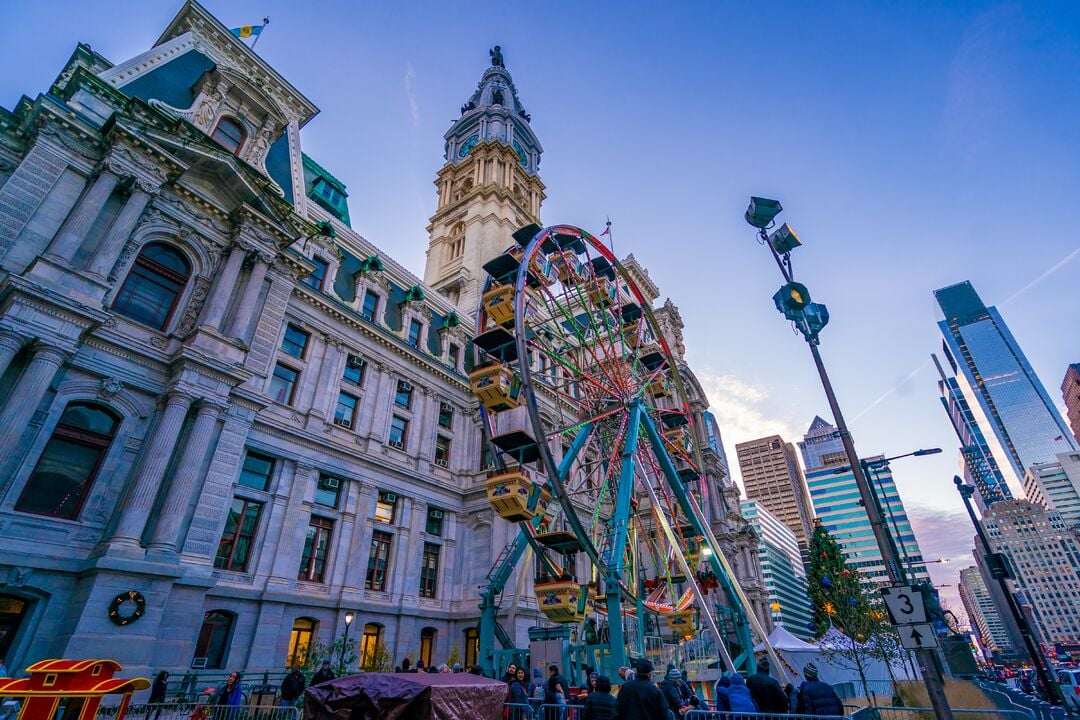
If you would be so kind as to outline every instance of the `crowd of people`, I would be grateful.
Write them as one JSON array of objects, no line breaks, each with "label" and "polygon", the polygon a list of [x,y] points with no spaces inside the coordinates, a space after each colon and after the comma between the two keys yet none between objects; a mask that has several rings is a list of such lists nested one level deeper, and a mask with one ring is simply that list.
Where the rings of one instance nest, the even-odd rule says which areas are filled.
[{"label": "crowd of people", "polygon": [[[654,669],[650,661],[642,658],[632,667],[619,668],[616,693],[611,678],[589,671],[587,684],[579,688],[571,687],[556,665],[549,665],[546,680],[539,668],[528,669],[511,663],[501,679],[508,684],[506,720],[678,720],[691,711],[706,708],[677,667],[669,666],[659,682],[653,682]],[[756,671],[748,677],[735,673],[721,677],[716,686],[715,711],[735,713],[757,713],[773,716],[792,714],[816,716],[844,716],[844,706],[833,688],[819,679],[817,667],[811,662],[803,670],[804,680],[797,689],[792,683],[784,687],[771,675],[768,658],[758,660]]]}]

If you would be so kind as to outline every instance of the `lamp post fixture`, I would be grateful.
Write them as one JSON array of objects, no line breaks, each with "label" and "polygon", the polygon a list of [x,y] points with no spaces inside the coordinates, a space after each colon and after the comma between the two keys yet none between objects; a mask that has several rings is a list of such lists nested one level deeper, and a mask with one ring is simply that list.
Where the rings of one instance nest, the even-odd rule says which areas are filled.
[{"label": "lamp post fixture", "polygon": [[1046,661],[1035,636],[1034,630],[1016,600],[1007,580],[1014,577],[1006,556],[993,550],[983,527],[976,517],[971,500],[975,492],[975,487],[966,484],[959,476],[954,476],[954,483],[959,491],[969,517],[974,526],[983,551],[986,564],[992,577],[999,583],[1009,610],[1017,625],[1032,663],[1047,695],[1054,704],[1063,704],[1057,684],[1052,680],[1046,666]]},{"label": "lamp post fixture", "polygon": [[[905,577],[895,545],[883,523],[876,496],[868,482],[819,351],[820,331],[828,324],[829,314],[824,304],[812,302],[807,286],[794,280],[790,253],[803,243],[787,223],[770,234],[769,230],[775,226],[774,219],[782,210],[781,202],[752,196],[744,217],[749,224],[757,229],[761,243],[768,247],[786,283],[772,297],[777,310],[793,323],[808,345],[834,419],[853,476],[871,525],[891,583],[897,585],[904,583]],[[944,684],[937,658],[931,649],[917,651],[925,669],[923,676],[930,700],[939,720],[952,720],[953,716],[944,692]]]},{"label": "lamp post fixture", "polygon": [[355,616],[354,612],[350,610],[344,614],[345,629],[342,646],[339,657],[339,664],[342,674],[344,674],[345,666],[345,655],[347,647],[350,626]]}]

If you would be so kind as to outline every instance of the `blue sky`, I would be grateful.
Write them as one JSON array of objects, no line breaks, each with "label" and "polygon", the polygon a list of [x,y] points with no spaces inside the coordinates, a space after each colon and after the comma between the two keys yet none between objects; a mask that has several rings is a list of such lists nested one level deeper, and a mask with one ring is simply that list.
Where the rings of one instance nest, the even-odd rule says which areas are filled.
[{"label": "blue sky", "polygon": [[[442,135],[477,84],[491,45],[499,43],[545,151],[540,170],[548,192],[542,219],[598,229],[610,214],[617,253],[633,252],[682,310],[689,358],[708,389],[732,460],[735,442],[776,431],[795,440],[826,406],[806,348],[771,306],[780,275],[741,217],[750,194],[778,197],[805,244],[794,256],[796,275],[832,313],[821,347],[861,454],[899,454],[921,447],[942,446],[943,455],[904,461],[893,469],[927,557],[954,557],[952,564],[932,566],[937,582],[955,584],[972,539],[950,479],[957,469],[956,439],[940,406],[928,356],[940,346],[932,289],[969,278],[988,304],[997,304],[1054,399],[1068,363],[1080,361],[1075,292],[1080,240],[1066,225],[1080,191],[1080,5],[1073,3],[639,3],[367,3],[206,2],[229,27],[272,19],[256,50],[323,110],[302,132],[305,150],[348,184],[354,227],[419,274],[423,271],[427,220],[435,206],[434,175],[442,163]],[[147,49],[179,7],[179,2],[6,3],[0,14],[0,106],[45,91],[79,40],[117,63]]]}]

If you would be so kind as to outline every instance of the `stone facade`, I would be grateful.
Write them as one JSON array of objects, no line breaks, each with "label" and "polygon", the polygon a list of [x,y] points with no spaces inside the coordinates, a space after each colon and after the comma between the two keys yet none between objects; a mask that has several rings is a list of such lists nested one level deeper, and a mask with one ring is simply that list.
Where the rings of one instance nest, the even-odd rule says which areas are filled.
[{"label": "stone facade", "polygon": [[[454,144],[439,178],[440,204],[431,224],[432,248],[443,246],[458,213],[485,226],[475,242],[466,230],[463,271],[428,273],[446,294],[424,283],[348,226],[348,213],[333,212],[338,180],[323,186],[300,147],[300,130],[319,110],[195,2],[187,2],[151,50],[117,66],[80,44],[48,92],[0,112],[0,596],[20,606],[4,650],[9,668],[50,657],[112,657],[137,674],[194,667],[281,669],[290,655],[294,626],[311,628],[311,638],[329,642],[345,630],[345,610],[356,611],[352,637],[371,629],[395,658],[419,653],[422,632],[431,638],[431,658],[442,662],[456,645],[464,662],[477,620],[477,589],[516,528],[494,518],[484,496],[478,412],[464,373],[468,312],[485,251],[509,244],[514,224],[537,218],[544,189],[537,176],[540,144],[528,133],[524,166],[505,125],[474,158],[490,160],[492,175],[474,175],[475,195],[453,199]],[[706,452],[709,478],[732,511],[715,502],[710,516],[764,623],[769,621],[751,534],[737,513],[738,495],[720,458]],[[143,595],[143,616],[123,626],[109,620],[110,602],[129,590]],[[521,645],[538,617],[535,599],[525,591],[509,632]],[[671,302],[656,312],[682,352],[681,321]],[[707,408],[704,393],[684,366],[695,414]],[[437,581],[422,592],[422,565],[438,553]],[[111,419],[109,431],[80,426],[79,411]],[[493,80],[509,83],[504,67],[484,74],[489,102]],[[55,463],[75,446],[89,464]],[[61,479],[73,483],[69,493],[49,499]]]}]

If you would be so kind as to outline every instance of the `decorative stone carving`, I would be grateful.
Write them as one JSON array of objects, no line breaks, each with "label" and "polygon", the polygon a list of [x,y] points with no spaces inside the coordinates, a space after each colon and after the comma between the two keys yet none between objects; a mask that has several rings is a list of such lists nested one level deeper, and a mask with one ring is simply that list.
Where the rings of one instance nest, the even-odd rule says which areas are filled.
[{"label": "decorative stone carving", "polygon": [[209,279],[203,276],[199,276],[195,278],[191,297],[176,329],[176,334],[181,337],[186,337],[196,328],[198,319],[209,293],[211,284]]},{"label": "decorative stone carving", "polygon": [[120,380],[116,378],[110,377],[101,380],[101,387],[99,391],[99,397],[106,399],[110,399],[114,397],[122,391],[124,387],[124,383]]},{"label": "decorative stone carving", "polygon": [[12,567],[9,572],[6,580],[5,585],[12,587],[23,587],[33,572],[33,569],[28,567]]},{"label": "decorative stone carving", "polygon": [[167,339],[161,336],[155,334],[149,337],[149,344],[154,347],[160,349],[164,349],[167,344]]},{"label": "decorative stone carving", "polygon": [[139,244],[132,236],[125,244],[116,262],[114,263],[112,271],[108,274],[108,279],[111,283],[118,279],[120,269],[125,268],[139,249]]}]

